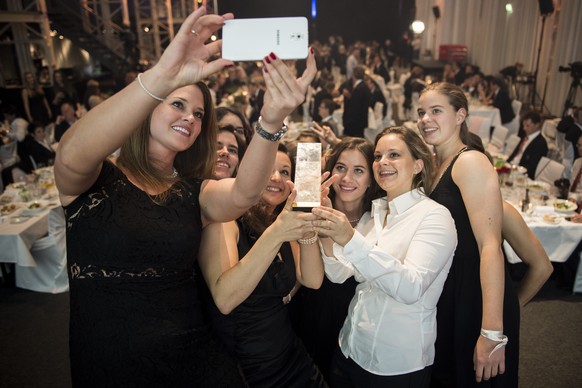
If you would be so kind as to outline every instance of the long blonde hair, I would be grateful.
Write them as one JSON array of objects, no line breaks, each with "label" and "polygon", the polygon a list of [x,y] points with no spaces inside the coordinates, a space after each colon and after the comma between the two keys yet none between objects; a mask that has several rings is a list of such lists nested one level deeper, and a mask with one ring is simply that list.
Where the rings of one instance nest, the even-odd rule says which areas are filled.
[{"label": "long blonde hair", "polygon": [[[194,85],[201,90],[204,100],[204,115],[202,120],[201,131],[193,145],[189,148],[177,154],[174,162],[174,166],[178,172],[180,179],[194,178],[199,179],[207,179],[211,178],[216,159],[216,151],[217,125],[213,102],[206,84],[201,81]],[[142,124],[138,130],[133,133],[121,148],[117,163],[127,169],[137,181],[161,194],[154,196],[153,200],[157,203],[163,203],[174,190],[165,190],[174,180],[162,174],[155,166],[149,157],[148,150],[151,128],[151,113]]]}]

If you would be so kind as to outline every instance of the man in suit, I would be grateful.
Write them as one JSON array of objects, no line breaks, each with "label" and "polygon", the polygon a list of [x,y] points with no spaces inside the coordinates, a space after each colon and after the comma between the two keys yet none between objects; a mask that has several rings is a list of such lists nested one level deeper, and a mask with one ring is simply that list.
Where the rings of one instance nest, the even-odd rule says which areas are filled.
[{"label": "man in suit", "polygon": [[491,89],[493,94],[493,98],[492,105],[499,109],[501,118],[502,125],[510,122],[514,119],[515,115],[509,95],[505,84],[503,80],[499,78],[493,78],[491,81]]},{"label": "man in suit", "polygon": [[535,174],[538,163],[543,156],[547,156],[548,150],[548,146],[546,140],[541,134],[541,118],[538,112],[530,111],[523,116],[522,123],[525,135],[519,144],[507,160],[508,163],[515,164],[526,167],[529,179],[535,179]]},{"label": "man in suit", "polygon": [[363,66],[355,66],[352,78],[340,86],[340,92],[344,97],[344,110],[342,120],[344,128],[344,136],[364,137],[364,130],[368,125],[368,112],[371,96],[371,91],[363,81],[365,74]]},{"label": "man in suit", "polygon": [[333,119],[332,115],[337,107],[336,103],[332,100],[326,98],[321,101],[318,108],[318,113],[321,118],[321,123],[327,123],[337,137],[340,135],[338,129],[337,122]]},{"label": "man in suit", "polygon": [[567,116],[563,118],[557,126],[557,130],[565,134],[565,139],[571,142],[573,146],[574,152],[574,160],[582,156],[577,146],[578,141],[582,136],[582,107],[578,107],[580,108],[575,109],[572,116]]}]

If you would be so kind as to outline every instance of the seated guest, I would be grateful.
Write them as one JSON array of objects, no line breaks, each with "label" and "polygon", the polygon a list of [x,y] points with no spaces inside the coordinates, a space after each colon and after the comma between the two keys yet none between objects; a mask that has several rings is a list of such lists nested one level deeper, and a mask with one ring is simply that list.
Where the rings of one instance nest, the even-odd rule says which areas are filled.
[{"label": "seated guest", "polygon": [[[571,175],[572,181],[569,192],[568,197],[569,200],[577,202],[579,206],[582,202],[582,181],[581,183],[582,175],[582,157],[577,157],[574,162],[571,169]],[[577,141],[575,145],[575,149],[578,154],[582,154],[582,136]]]},{"label": "seated guest", "polygon": [[26,143],[29,123],[24,118],[20,117],[20,113],[14,105],[7,105],[3,110],[4,117],[8,125],[1,134],[0,143],[0,165],[2,169],[2,179],[5,186],[14,182],[14,174],[19,175],[32,172],[33,167],[26,148]]},{"label": "seated guest", "polygon": [[515,115],[505,82],[499,78],[492,78],[490,84],[491,89],[492,93],[492,100],[490,104],[499,109],[501,118],[502,125],[510,122],[514,119]]},{"label": "seated guest", "polygon": [[565,134],[565,139],[572,143],[574,151],[574,159],[582,156],[577,146],[577,142],[582,135],[582,107],[579,107],[572,112],[574,113],[570,116],[565,116],[560,122],[557,127],[557,130]]},{"label": "seated guest", "polygon": [[376,103],[380,103],[382,105],[381,118],[382,121],[387,114],[388,108],[388,104],[385,97],[380,88],[377,82],[370,76],[366,76],[364,79],[366,84],[369,88],[371,92],[370,107],[375,110]]},{"label": "seated guest", "polygon": [[525,134],[520,143],[508,158],[506,162],[513,164],[526,167],[529,179],[535,179],[535,174],[538,163],[543,156],[547,156],[548,150],[548,146],[546,140],[541,134],[541,118],[538,112],[530,111],[523,116],[522,123]]},{"label": "seated guest", "polygon": [[246,150],[246,144],[240,135],[238,135],[232,125],[227,125],[218,128],[217,141],[218,145],[217,154],[218,158],[213,173],[213,178],[219,180],[225,178],[231,178],[236,177],[239,164]]},{"label": "seated guest", "polygon": [[337,137],[339,135],[338,131],[337,122],[333,119],[332,114],[337,108],[337,104],[331,99],[323,99],[319,105],[318,110],[319,115],[321,118],[321,123],[327,123],[331,128]]},{"label": "seated guest", "polygon": [[61,103],[60,110],[61,114],[57,117],[54,137],[56,142],[59,142],[64,133],[78,120],[76,113],[75,108],[72,102],[66,101]]},{"label": "seated guest", "polygon": [[54,163],[55,156],[55,152],[48,143],[46,139],[45,128],[41,122],[35,122],[28,126],[28,131],[31,137],[27,142],[27,146],[28,152],[33,163],[34,168],[38,168],[50,166]]},{"label": "seated guest", "polygon": [[[321,87],[315,94],[313,98],[313,105],[311,110],[312,120],[315,121],[322,121],[326,116],[320,112],[321,104],[324,100],[329,100],[333,99],[335,84],[332,77],[332,79],[322,79],[320,83],[321,83]],[[331,115],[336,108],[335,106],[332,110],[330,106],[330,111],[328,116],[332,116]],[[322,73],[322,77],[324,76]]]}]

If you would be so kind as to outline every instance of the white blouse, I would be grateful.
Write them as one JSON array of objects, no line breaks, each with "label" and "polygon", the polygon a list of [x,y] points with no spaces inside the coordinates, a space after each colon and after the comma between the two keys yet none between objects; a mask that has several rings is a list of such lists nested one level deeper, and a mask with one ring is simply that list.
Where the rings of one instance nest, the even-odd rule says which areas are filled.
[{"label": "white blouse", "polygon": [[[372,219],[361,220],[352,239],[343,247],[337,244],[333,245],[334,258],[324,256],[326,276],[333,282],[340,283],[352,275],[359,283],[349,308],[348,315],[339,336],[339,344],[343,354],[351,358],[365,370],[378,375],[399,375],[423,369],[434,362],[434,345],[436,338],[436,306],[449,270],[457,243],[457,236],[454,221],[446,208],[427,197],[420,190],[412,190],[387,203],[386,197],[372,202]],[[390,211],[386,218],[388,204]]]}]

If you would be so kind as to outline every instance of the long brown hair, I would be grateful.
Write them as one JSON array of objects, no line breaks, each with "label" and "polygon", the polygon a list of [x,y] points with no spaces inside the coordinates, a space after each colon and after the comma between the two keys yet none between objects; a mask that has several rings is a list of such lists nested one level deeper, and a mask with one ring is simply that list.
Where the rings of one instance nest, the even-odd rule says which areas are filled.
[{"label": "long brown hair", "polygon": [[459,86],[445,82],[437,82],[429,85],[421,91],[420,96],[429,91],[434,91],[447,97],[449,102],[456,112],[457,110],[464,109],[466,113],[465,119],[461,125],[460,138],[463,144],[468,144],[469,140],[468,135],[469,131],[466,119],[469,115],[468,101],[463,91]]},{"label": "long brown hair", "polygon": [[[177,154],[174,162],[174,166],[178,172],[181,180],[190,178],[203,179],[211,178],[216,159],[216,140],[217,136],[216,119],[214,108],[210,93],[205,83],[198,82],[194,85],[201,90],[204,101],[204,115],[202,120],[201,131],[193,145],[189,148]],[[163,193],[154,197],[155,202],[163,203],[173,190],[165,190],[174,180],[162,174],[155,166],[149,156],[148,151],[151,129],[151,113],[143,122],[137,131],[133,133],[121,148],[117,163],[126,168],[141,184]]]},{"label": "long brown hair", "polygon": [[[355,150],[360,152],[365,158],[371,180],[370,184],[365,193],[363,200],[364,201],[363,206],[364,211],[370,211],[372,201],[386,194],[379,187],[373,177],[373,171],[372,166],[373,162],[374,146],[364,138],[352,137],[345,137],[332,148],[326,159],[324,171],[328,171],[333,175],[333,169],[343,152],[349,150]],[[334,205],[336,193],[332,186],[330,186],[329,198]]]},{"label": "long brown hair", "polygon": [[414,176],[411,189],[416,188],[423,188],[426,195],[430,194],[431,189],[435,178],[436,169],[433,154],[420,136],[414,131],[402,126],[397,126],[393,127],[388,127],[378,134],[374,143],[374,147],[376,147],[380,139],[385,136],[390,134],[394,134],[400,137],[407,146],[412,156],[416,160],[422,160],[424,164],[422,171]]}]

